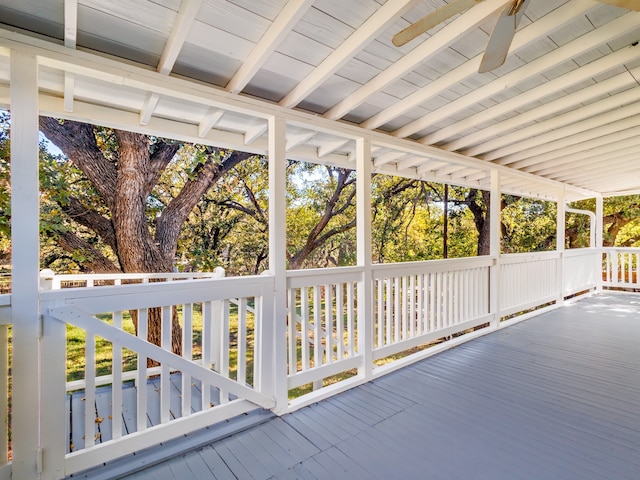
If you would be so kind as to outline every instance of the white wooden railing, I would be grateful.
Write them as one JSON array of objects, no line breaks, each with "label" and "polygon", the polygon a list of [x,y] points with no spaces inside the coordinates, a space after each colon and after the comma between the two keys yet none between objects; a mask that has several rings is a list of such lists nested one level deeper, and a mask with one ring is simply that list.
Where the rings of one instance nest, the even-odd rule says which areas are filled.
[{"label": "white wooden railing", "polygon": [[[558,307],[563,298],[598,287],[602,262],[602,250],[583,249],[560,252],[548,252],[342,268],[288,271],[286,281],[287,319],[274,318],[277,280],[271,275],[225,279],[223,272],[157,275],[56,275],[49,271],[42,274],[41,309],[44,318],[41,345],[42,396],[48,399],[47,411],[58,412],[42,422],[41,443],[46,446],[47,468],[68,475],[261,406],[281,412],[290,411],[502,326],[500,319],[510,317],[508,324],[530,315],[533,309]],[[638,251],[626,249],[606,249],[604,286],[637,286]],[[0,388],[7,390],[9,364],[10,294],[0,296],[0,341],[5,353],[0,360]],[[84,351],[80,363],[81,378],[68,379],[65,369],[67,332],[81,332]],[[160,348],[145,341],[147,320],[158,313],[164,332]],[[77,392],[91,408],[73,412],[75,427],[85,433],[84,439],[73,436],[68,423],[69,406]],[[0,478],[9,478],[11,465],[7,456],[9,428],[6,423],[0,438]],[[171,353],[170,325],[173,318],[179,321],[183,341],[181,357]],[[122,409],[128,395],[133,395],[132,423],[110,421],[126,416]],[[96,410],[105,390],[108,385],[108,414],[97,423]],[[112,353],[105,371],[98,370],[98,345]],[[143,387],[153,384],[160,398],[151,412],[152,394]],[[131,311],[139,320],[137,336],[130,322]],[[276,336],[278,322],[286,322],[286,334]],[[282,350],[287,350],[286,365],[276,364]],[[290,401],[276,406],[276,400],[288,397]],[[168,392],[180,390],[179,401]],[[120,367],[129,356],[129,368]],[[148,365],[147,359],[154,359],[158,365]],[[103,438],[94,434],[108,432]]]},{"label": "white wooden railing", "polygon": [[[272,321],[265,321],[264,311],[273,311],[273,276],[165,281],[150,275],[152,281],[143,285],[99,286],[88,288],[66,288],[41,292],[41,302],[44,321],[42,344],[42,383],[43,395],[51,400],[51,411],[65,412],[65,394],[81,388],[85,407],[79,427],[85,436],[74,436],[64,421],[50,420],[43,432],[44,442],[51,446],[48,455],[61,460],[58,469],[68,475],[120,456],[127,452],[138,450],[254,409],[258,407],[274,408]],[[81,381],[67,382],[65,369],[67,324],[83,332],[85,341],[83,363],[84,377]],[[112,355],[107,375],[96,375],[98,341],[107,342]],[[97,416],[99,384],[111,384],[110,414]],[[162,325],[162,339],[159,347],[146,341],[148,324],[156,316]],[[181,324],[182,356],[173,354],[171,344],[171,319]],[[134,396],[135,418],[127,424],[123,420],[124,394]],[[135,371],[123,371],[122,364],[125,353],[135,357]],[[137,336],[126,326],[124,320],[129,315],[138,316]],[[158,405],[154,406],[148,386],[151,381],[158,392]],[[173,394],[176,380],[180,385],[180,400]],[[67,278],[51,279],[53,286],[63,284]],[[105,438],[99,428],[108,426],[109,438]],[[148,366],[148,358],[157,363],[157,367]],[[133,380],[137,388],[130,388],[128,380]]]},{"label": "white wooden railing", "polygon": [[0,425],[0,479],[11,479],[10,414],[11,402],[10,389],[11,373],[10,336],[9,332],[11,323],[11,295],[3,293],[0,297],[0,401],[0,408],[3,413]]},{"label": "white wooden railing", "polygon": [[559,291],[561,267],[560,263],[561,255],[556,252],[538,252],[501,255],[500,260],[499,287],[500,291],[499,304],[501,316],[508,316],[547,304],[558,299]]},{"label": "white wooden railing", "polygon": [[640,249],[636,248],[610,247],[604,249],[603,268],[603,286],[608,288],[640,290],[640,279],[638,273],[638,268],[640,264]]}]

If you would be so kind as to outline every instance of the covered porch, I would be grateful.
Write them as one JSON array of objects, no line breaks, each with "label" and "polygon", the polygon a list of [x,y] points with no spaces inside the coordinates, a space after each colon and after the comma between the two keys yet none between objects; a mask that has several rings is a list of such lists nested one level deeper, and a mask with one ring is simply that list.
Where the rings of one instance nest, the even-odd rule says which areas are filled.
[{"label": "covered porch", "polygon": [[[640,301],[635,295],[606,292],[567,305],[514,326],[487,335],[290,414],[276,418],[212,444],[200,446],[184,454],[124,477],[128,479],[302,478],[307,479],[399,478],[550,479],[572,478],[589,479],[636,479],[640,474],[640,368],[637,361]],[[118,472],[118,465],[112,465],[109,471]]]},{"label": "covered porch", "polygon": [[[391,36],[435,8],[432,1],[318,1],[259,2],[236,0],[101,1],[15,1],[0,5],[0,103],[11,110],[12,293],[0,296],[0,385],[12,416],[0,433],[0,478],[109,477],[146,466],[135,462],[163,454],[163,446],[207,428],[216,439],[232,432],[219,426],[249,417],[260,425],[131,477],[206,475],[224,478],[409,476],[425,467],[435,479],[478,474],[545,477],[630,478],[638,477],[638,372],[632,357],[638,340],[636,297],[614,295],[604,289],[638,289],[639,249],[603,248],[603,197],[639,193],[638,12],[596,1],[531,1],[504,66],[486,74],[476,74],[488,26],[512,1],[486,0],[425,36],[415,49],[391,47]],[[263,155],[269,162],[269,269],[259,276],[225,277],[223,271],[182,274],[139,273],[71,276],[39,269],[38,117],[42,115]],[[371,177],[373,173],[446,183],[489,192],[490,254],[475,257],[385,264],[372,262]],[[327,269],[288,270],[286,259],[286,160],[341,166],[356,172],[357,257],[353,265]],[[552,251],[510,254],[501,251],[500,206],[503,193],[556,203],[556,245]],[[594,211],[571,211],[590,218],[588,248],[566,249],[565,232],[569,202],[594,198]],[[70,381],[65,373],[68,329],[81,332],[84,376]],[[172,354],[170,328],[173,315],[179,318],[184,353]],[[151,311],[163,323],[160,346],[146,341]],[[108,345],[111,356],[103,370],[96,345]],[[131,314],[139,320],[137,336],[127,325]],[[398,463],[385,462],[389,451]]]}]

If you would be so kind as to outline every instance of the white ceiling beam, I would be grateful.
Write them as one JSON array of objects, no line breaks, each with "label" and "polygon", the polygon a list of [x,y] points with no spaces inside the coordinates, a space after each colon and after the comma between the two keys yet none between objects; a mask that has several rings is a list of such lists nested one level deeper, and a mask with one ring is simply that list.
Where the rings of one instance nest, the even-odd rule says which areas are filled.
[{"label": "white ceiling beam", "polygon": [[289,0],[277,17],[230,80],[226,86],[227,91],[235,94],[240,93],[251,80],[285,38],[313,4],[314,0]]},{"label": "white ceiling beam", "polygon": [[[577,69],[555,78],[512,98],[464,119],[424,137],[420,141],[426,143],[435,143],[473,128],[477,125],[503,115],[508,114],[518,109],[539,101],[546,97],[564,90],[574,85],[578,84],[640,57],[640,47],[629,46]],[[559,64],[566,59],[558,59]]]},{"label": "white ceiling beam", "polygon": [[[161,137],[168,137],[180,141],[194,143],[197,138],[197,143],[219,147],[240,150],[238,146],[243,144],[243,135],[232,132],[213,130],[206,136],[199,139],[197,135],[198,126],[162,118],[152,117],[147,125],[141,125],[139,121],[139,114],[88,103],[76,100],[74,112],[65,112],[62,99],[57,96],[47,95],[40,92],[39,101],[40,113],[43,115],[83,122],[96,123],[108,127]],[[252,145],[244,148],[245,151],[266,156],[268,148],[267,142],[258,141]]]},{"label": "white ceiling beam", "polygon": [[[619,167],[627,167],[624,172],[628,173],[633,167],[638,167],[639,163],[637,162],[640,151],[640,146],[636,146],[633,152],[623,155],[616,155],[614,160],[606,161],[606,164],[597,160],[592,162],[586,163],[581,162],[579,168],[566,169],[552,174],[546,175],[550,178],[559,179],[566,181],[578,182],[595,176],[599,176],[603,177],[609,175],[619,176]],[[616,171],[610,172],[611,167],[616,167]]]},{"label": "white ceiling beam", "polygon": [[[77,39],[77,30],[78,4],[77,0],[65,0],[64,5],[64,44],[66,48],[76,49]],[[71,73],[64,72],[64,107],[65,111],[69,112],[73,111],[75,88],[75,76]]]},{"label": "white ceiling beam", "polygon": [[149,93],[145,101],[140,114],[140,125],[147,125],[157,106],[159,102],[160,96],[156,93]]},{"label": "white ceiling beam", "polygon": [[480,171],[481,172],[471,174],[466,176],[467,180],[472,181],[478,181],[485,178],[488,178],[489,176],[488,172]]},{"label": "white ceiling beam", "polygon": [[[485,142],[464,151],[466,155],[475,156],[479,155],[484,160],[493,160],[522,150],[519,146],[525,140],[546,133],[551,136],[555,136],[554,130],[605,112],[636,101],[639,97],[634,87],[622,92],[592,103],[587,103],[594,98],[602,97],[602,91],[617,91],[630,85],[637,85],[630,74],[624,73],[611,78],[604,82],[596,84],[567,96],[497,124],[495,133],[491,128],[484,129],[461,140],[461,144],[471,145],[477,141],[487,140]],[[507,135],[495,137],[501,133],[509,129],[517,127],[538,119],[547,117],[548,119],[522,129],[518,129]],[[614,82],[608,82],[616,79],[620,80],[624,79],[624,83]],[[567,110],[566,114],[556,115],[552,114]],[[513,126],[507,126],[513,120]],[[640,68],[636,69],[640,76]],[[582,102],[589,104],[582,106]]]},{"label": "white ceiling beam", "polygon": [[[554,131],[553,136],[545,135],[539,136],[522,143],[518,152],[504,157],[501,161],[512,163],[522,160],[526,160],[532,164],[538,163],[541,155],[567,147],[585,142],[630,128],[640,124],[640,102],[589,119]],[[520,169],[527,164],[518,164]],[[624,117],[620,120],[616,120],[620,116]]]},{"label": "white ceiling beam", "polygon": [[[619,176],[614,173],[609,173],[602,171],[597,171],[580,179],[580,182],[604,190],[611,190],[616,185],[620,185],[621,180]],[[627,181],[629,187],[637,187],[638,183],[638,179],[640,176],[640,167],[632,163],[627,170],[627,176],[621,181],[623,182]]]},{"label": "white ceiling beam", "polygon": [[583,171],[587,171],[593,167],[601,169],[622,164],[631,159],[637,159],[640,151],[640,146],[638,143],[626,142],[619,143],[620,148],[615,147],[611,150],[605,153],[599,152],[594,155],[588,153],[579,159],[571,158],[548,167],[543,171],[546,177],[559,177],[565,175],[571,176],[577,178],[581,175]]},{"label": "white ceiling beam", "polygon": [[444,166],[441,162],[437,161],[427,160],[418,165],[417,166],[417,172],[420,176],[426,174],[430,172],[435,176],[439,170]]},{"label": "white ceiling beam", "polygon": [[451,178],[455,178],[454,177],[453,173],[458,172],[467,168],[461,165],[450,165],[445,167],[444,167],[436,171],[436,174],[439,175],[451,176]]},{"label": "white ceiling beam", "polygon": [[421,164],[427,161],[432,160],[421,156],[412,155],[408,157],[410,158],[403,159],[397,162],[396,166],[399,171],[406,170]]},{"label": "white ceiling beam", "polygon": [[200,138],[205,137],[212,128],[221,120],[224,115],[224,110],[218,109],[212,109],[200,120],[198,127],[198,135]]},{"label": "white ceiling beam", "polygon": [[561,148],[555,151],[540,155],[535,158],[518,161],[510,164],[510,167],[530,172],[536,172],[543,169],[548,165],[554,166],[569,158],[580,157],[585,158],[585,152],[590,153],[597,150],[600,153],[606,153],[614,149],[623,142],[628,141],[640,142],[640,138],[634,138],[640,134],[640,126],[635,127],[627,129],[582,142],[582,143]]},{"label": "white ceiling beam", "polygon": [[64,102],[64,110],[68,112],[73,112],[75,89],[75,75],[70,73],[65,73],[64,78],[64,96],[63,94]]},{"label": "white ceiling beam", "polygon": [[246,131],[244,135],[244,140],[246,146],[251,144],[260,137],[267,131],[268,127],[268,123],[265,122],[264,124],[259,124],[251,127]]},{"label": "white ceiling beam", "polygon": [[64,43],[67,48],[76,49],[77,33],[78,5],[78,0],[64,0]]},{"label": "white ceiling beam", "polygon": [[374,158],[374,166],[378,167],[387,164],[393,163],[397,163],[401,159],[407,157],[407,153],[403,152],[391,151],[393,152],[388,152],[380,155]]},{"label": "white ceiling beam", "polygon": [[341,139],[339,140],[325,143],[317,149],[318,153],[318,157],[321,159],[335,152],[347,144],[351,140],[347,139]]},{"label": "white ceiling beam", "polygon": [[172,29],[164,48],[159,62],[157,67],[157,71],[162,74],[167,75],[170,73],[174,66],[178,56],[190,31],[203,2],[203,0],[182,0],[181,4]]},{"label": "white ceiling beam", "polygon": [[358,28],[324,60],[302,81],[278,103],[282,106],[290,108],[298,104],[314,91],[332,75],[356,55],[382,32],[391,25],[414,4],[416,0],[398,0],[389,2],[381,6]]},{"label": "white ceiling beam", "polygon": [[[640,16],[640,12],[631,12],[610,22],[599,28],[577,39],[566,44],[543,56],[516,69],[438,109],[394,131],[393,135],[404,138],[441,121],[487,98],[524,81],[533,76],[541,73],[560,63],[576,57],[622,35],[636,30]],[[421,143],[430,144],[442,140],[447,137],[437,132],[422,139]],[[447,132],[451,131],[451,127],[447,127]]]},{"label": "white ceiling beam", "polygon": [[306,132],[294,135],[288,135],[287,137],[285,151],[288,152],[297,147],[307,142],[316,136],[317,133],[314,131]]},{"label": "white ceiling beam", "polygon": [[416,67],[447,47],[466,34],[468,30],[474,28],[495,12],[502,8],[509,2],[502,0],[487,0],[470,9],[445,26],[426,40],[346,98],[327,111],[323,117],[330,119],[336,119],[340,118],[363,103],[370,96],[380,91]]},{"label": "white ceiling beam", "polygon": [[[396,102],[390,107],[373,116],[360,124],[363,128],[374,129],[402,115],[408,111],[449,89],[454,85],[461,83],[470,76],[476,74],[482,58],[482,53],[436,79],[424,87]],[[549,34],[596,6],[597,2],[590,0],[582,2],[570,2],[558,8],[516,33],[510,49],[510,55],[541,37]]]},{"label": "white ceiling beam", "polygon": [[485,178],[483,177],[487,175],[487,172],[480,172],[476,169],[473,168],[463,167],[464,168],[455,172],[451,172],[451,178],[454,179],[458,179],[463,178],[468,179],[472,175],[482,173],[482,176],[478,178]]}]

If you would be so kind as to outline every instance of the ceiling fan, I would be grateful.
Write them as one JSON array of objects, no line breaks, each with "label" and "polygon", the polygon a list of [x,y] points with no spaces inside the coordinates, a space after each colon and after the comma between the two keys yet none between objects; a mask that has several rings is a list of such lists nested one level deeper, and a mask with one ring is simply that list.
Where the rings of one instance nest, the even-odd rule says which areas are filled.
[{"label": "ceiling fan", "polygon": [[[491,34],[479,67],[479,73],[484,73],[499,67],[504,63],[519,22],[530,0],[514,0],[502,10]],[[392,41],[394,45],[401,46],[427,31],[457,14],[469,9],[484,0],[454,0],[431,13],[394,35]],[[596,0],[600,2],[631,10],[640,11],[640,0]]]}]

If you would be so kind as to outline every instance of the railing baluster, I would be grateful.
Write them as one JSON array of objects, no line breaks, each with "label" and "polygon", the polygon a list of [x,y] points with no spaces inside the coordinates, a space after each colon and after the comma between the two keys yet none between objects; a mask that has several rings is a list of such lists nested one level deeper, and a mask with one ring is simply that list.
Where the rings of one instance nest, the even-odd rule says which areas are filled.
[{"label": "railing baluster", "polygon": [[[112,374],[113,378],[112,387],[112,438],[115,439],[122,436],[122,387],[122,347],[116,342],[112,342]],[[113,326],[118,329],[122,330],[122,311],[117,311],[113,313]]]},{"label": "railing baluster", "polygon": [[344,291],[345,285],[342,283],[337,283],[336,287],[336,341],[337,349],[336,353],[338,362],[344,358]]},{"label": "railing baluster", "polygon": [[[182,306],[182,350],[184,358],[191,361],[193,357],[193,304],[187,303]],[[191,391],[191,376],[182,371],[181,385],[182,393],[181,406],[183,418],[191,413],[192,406]]]},{"label": "railing baluster", "polygon": [[[141,431],[147,428],[147,358],[138,352],[138,363],[137,367],[138,371],[136,384],[137,388],[137,432]],[[148,331],[148,309],[145,308],[138,310],[138,337],[147,341]]]},{"label": "railing baluster", "polygon": [[[202,361],[205,368],[212,369],[212,349],[211,340],[213,325],[214,314],[213,311],[214,302],[202,302],[202,326],[201,337]],[[203,382],[201,386],[202,410],[206,410],[210,408],[211,404],[211,385]]]},{"label": "railing baluster", "polygon": [[[170,400],[171,396],[170,371],[170,367],[166,362],[162,362],[161,366],[160,381],[160,420],[162,424],[170,422]],[[164,306],[161,310],[161,343],[163,350],[172,352],[172,330],[171,326],[172,322],[172,306]]]},{"label": "railing baluster", "polygon": [[[237,381],[243,384],[247,383],[247,312],[247,298],[240,298],[238,305],[238,321],[237,344]],[[294,342],[293,359],[294,367],[295,369],[295,344]],[[254,329],[255,327],[255,318],[254,320]],[[294,330],[295,328],[295,319],[294,321]]]},{"label": "railing baluster", "polygon": [[328,364],[333,363],[333,329],[334,325],[333,316],[333,284],[327,284],[324,286],[325,298],[325,346],[326,344],[325,353],[325,363]]},{"label": "railing baluster", "polygon": [[290,288],[288,291],[288,349],[289,352],[288,357],[288,371],[290,375],[297,371],[297,351],[298,329],[299,318],[297,314],[296,295],[298,289]]},{"label": "railing baluster", "polygon": [[300,288],[301,302],[301,361],[302,365],[301,366],[302,370],[308,370],[310,367],[310,351],[309,324],[310,320],[309,303],[309,289],[305,287]]},{"label": "railing baluster", "polygon": [[[220,330],[220,335],[219,340],[220,344],[219,365],[220,363],[219,373],[225,377],[229,377],[230,338],[230,304],[229,300],[225,300],[220,303],[219,309],[221,307]],[[219,389],[220,403],[227,403],[229,400],[229,395],[227,391],[221,388]]]},{"label": "railing baluster", "polygon": [[[314,348],[314,367],[318,367],[322,365],[322,346],[321,303],[321,292],[319,286],[313,286],[313,305],[314,327],[314,340],[313,344]],[[322,380],[314,382],[314,389],[322,388]]]},{"label": "railing baluster", "polygon": [[347,282],[347,327],[348,349],[348,353],[349,357],[353,357],[355,354],[355,341],[354,334],[355,330],[354,313],[355,304],[354,303],[355,294],[354,293],[354,282]]},{"label": "railing baluster", "polygon": [[96,339],[94,334],[90,331],[86,331],[85,348],[85,404],[85,413],[84,422],[85,436],[84,443],[86,448],[94,445],[96,440],[95,435],[96,418],[95,405],[95,377],[96,373],[95,360],[95,355]]}]

